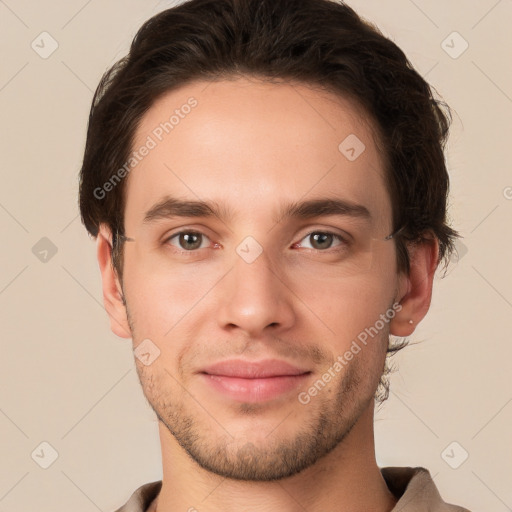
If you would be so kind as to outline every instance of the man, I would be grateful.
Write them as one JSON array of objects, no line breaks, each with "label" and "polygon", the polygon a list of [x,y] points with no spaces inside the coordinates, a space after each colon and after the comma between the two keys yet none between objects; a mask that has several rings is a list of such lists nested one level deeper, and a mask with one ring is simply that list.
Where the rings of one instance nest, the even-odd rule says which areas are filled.
[{"label": "man", "polygon": [[154,16],[138,31],[129,54],[104,76],[93,101],[80,183],[80,205],[83,223],[97,240],[97,255],[102,276],[104,300],[114,334],[133,339],[135,362],[144,394],[158,417],[164,479],[139,487],[121,511],[240,510],[465,511],[442,500],[426,468],[379,468],[376,463],[373,433],[374,405],[387,397],[386,358],[406,344],[391,345],[390,336],[408,337],[429,310],[434,271],[451,253],[456,232],[445,223],[448,180],[443,153],[449,120],[422,77],[414,71],[400,49],[344,5],[327,0],[192,0]]}]

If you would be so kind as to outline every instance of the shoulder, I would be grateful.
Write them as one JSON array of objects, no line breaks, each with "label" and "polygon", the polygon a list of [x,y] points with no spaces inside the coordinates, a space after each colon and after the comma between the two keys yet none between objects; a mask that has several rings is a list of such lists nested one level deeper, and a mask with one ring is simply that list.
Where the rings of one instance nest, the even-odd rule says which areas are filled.
[{"label": "shoulder", "polygon": [[428,470],[422,467],[385,467],[380,469],[383,476],[390,491],[398,498],[398,502],[391,512],[399,511],[404,512],[420,511],[441,512],[470,512],[468,509],[445,502],[442,498]]},{"label": "shoulder", "polygon": [[161,480],[142,485],[141,487],[134,491],[129,499],[122,507],[118,508],[115,512],[146,512],[151,503],[160,491],[162,484]]}]

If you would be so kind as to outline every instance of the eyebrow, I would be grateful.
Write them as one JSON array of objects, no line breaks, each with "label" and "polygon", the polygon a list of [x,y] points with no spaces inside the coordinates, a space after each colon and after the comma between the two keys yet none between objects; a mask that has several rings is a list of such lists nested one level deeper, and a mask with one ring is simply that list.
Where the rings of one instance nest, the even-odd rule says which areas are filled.
[{"label": "eyebrow", "polygon": [[[146,212],[143,220],[143,224],[150,224],[158,220],[178,217],[195,218],[209,218],[216,217],[226,222],[236,217],[236,212],[214,201],[183,200],[168,196],[164,198],[155,204]],[[298,202],[294,202],[284,205],[280,210],[277,216],[273,218],[273,222],[279,222],[284,219],[294,218],[299,219],[309,219],[322,216],[346,216],[370,220],[372,216],[367,208],[363,205],[339,198],[325,198],[321,197]]]}]

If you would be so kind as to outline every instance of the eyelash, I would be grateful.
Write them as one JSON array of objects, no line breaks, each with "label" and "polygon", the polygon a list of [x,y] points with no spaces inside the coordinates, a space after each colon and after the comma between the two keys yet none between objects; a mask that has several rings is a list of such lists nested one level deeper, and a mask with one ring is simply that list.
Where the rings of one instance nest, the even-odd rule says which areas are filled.
[{"label": "eyelash", "polygon": [[[331,254],[334,252],[339,252],[349,246],[350,242],[340,234],[327,230],[313,230],[305,235],[301,240],[302,240],[314,234],[318,234],[331,235],[342,243],[337,246],[325,250],[305,248],[313,252]],[[200,231],[190,230],[184,230],[177,232],[164,239],[163,244],[168,246],[170,240],[183,234],[199,235],[207,238],[209,237]],[[199,253],[197,252],[202,249],[185,250],[181,250],[171,245],[173,251],[179,254],[193,255]],[[337,247],[341,247],[338,250]]]}]

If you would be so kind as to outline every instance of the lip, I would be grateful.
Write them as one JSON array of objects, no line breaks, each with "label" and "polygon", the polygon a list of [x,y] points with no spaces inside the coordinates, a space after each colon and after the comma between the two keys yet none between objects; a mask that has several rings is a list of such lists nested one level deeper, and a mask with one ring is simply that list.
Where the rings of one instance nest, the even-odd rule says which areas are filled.
[{"label": "lip", "polygon": [[202,370],[201,373],[206,373],[212,375],[250,379],[264,378],[284,376],[297,376],[309,372],[309,370],[297,367],[285,361],[272,359],[257,361],[250,361],[239,359],[233,359],[216,363]]},{"label": "lip", "polygon": [[239,360],[233,360],[225,361],[212,365],[200,372],[201,376],[210,388],[232,399],[243,402],[264,402],[278,397],[295,389],[304,383],[311,373],[311,371],[297,367],[286,362],[273,359],[254,362]]}]

